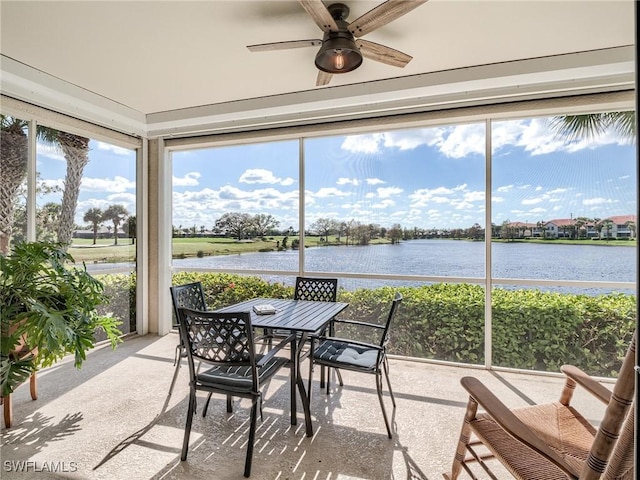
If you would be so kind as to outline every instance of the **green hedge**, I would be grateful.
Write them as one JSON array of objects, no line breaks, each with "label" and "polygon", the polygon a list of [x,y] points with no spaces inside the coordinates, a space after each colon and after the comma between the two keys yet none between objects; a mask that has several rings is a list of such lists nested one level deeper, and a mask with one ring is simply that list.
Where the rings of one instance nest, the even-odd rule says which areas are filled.
[{"label": "green hedge", "polygon": [[[492,294],[492,334],[493,365],[532,370],[557,371],[562,364],[568,363],[576,365],[593,375],[614,376],[629,343],[636,324],[636,296],[614,293],[596,296],[550,293],[537,290],[517,290],[493,289]],[[484,288],[478,285],[438,283],[416,287],[339,290],[338,300],[350,303],[341,317],[379,323],[384,321],[395,292],[400,291],[405,297],[392,327],[390,353],[414,357],[477,364],[484,364]],[[209,308],[217,308],[255,297],[288,298],[293,297],[293,288],[277,283],[270,283],[255,276],[190,272],[181,272],[173,275],[173,285],[201,281]],[[109,291],[116,295],[128,295],[127,299],[114,300],[113,304],[131,312],[132,325],[135,325],[135,307],[129,299],[135,297],[135,277],[127,276],[127,282],[117,284],[119,288],[110,288],[110,284],[116,282],[117,274],[103,277]],[[357,333],[337,328],[336,335],[347,336]]]}]

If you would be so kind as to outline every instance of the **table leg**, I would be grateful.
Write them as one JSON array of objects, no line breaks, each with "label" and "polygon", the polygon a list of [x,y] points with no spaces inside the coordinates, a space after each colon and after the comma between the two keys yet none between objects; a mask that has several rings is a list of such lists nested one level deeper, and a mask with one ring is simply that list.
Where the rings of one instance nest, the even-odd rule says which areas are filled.
[{"label": "table leg", "polygon": [[299,355],[297,344],[295,335],[290,345],[291,355],[290,387],[291,409],[291,425],[297,425],[297,408],[296,387],[298,371]]},{"label": "table leg", "polygon": [[306,431],[306,437],[313,437],[313,428],[310,411],[310,401],[305,388],[300,368],[300,363],[299,359],[304,345],[307,339],[307,334],[303,333],[299,340],[298,352],[296,352],[297,361],[296,364],[296,381],[300,394],[304,412]]}]

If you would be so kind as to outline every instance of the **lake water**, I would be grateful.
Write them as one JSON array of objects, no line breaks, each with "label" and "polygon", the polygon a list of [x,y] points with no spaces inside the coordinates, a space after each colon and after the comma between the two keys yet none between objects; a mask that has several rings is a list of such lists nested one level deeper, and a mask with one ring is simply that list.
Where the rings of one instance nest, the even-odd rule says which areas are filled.
[{"label": "lake water", "polygon": [[[305,270],[311,276],[313,272],[360,273],[458,277],[484,277],[484,243],[452,240],[413,240],[394,245],[383,245],[309,248],[305,250]],[[636,248],[585,244],[575,245],[524,243],[494,243],[492,247],[493,267],[492,276],[496,278],[521,279],[543,279],[615,282],[636,282],[637,256]],[[226,269],[246,269],[298,271],[298,251],[286,251],[192,258],[172,261],[175,267],[192,267]],[[346,281],[351,286],[364,286],[362,281]],[[367,281],[368,287],[382,282]]]}]

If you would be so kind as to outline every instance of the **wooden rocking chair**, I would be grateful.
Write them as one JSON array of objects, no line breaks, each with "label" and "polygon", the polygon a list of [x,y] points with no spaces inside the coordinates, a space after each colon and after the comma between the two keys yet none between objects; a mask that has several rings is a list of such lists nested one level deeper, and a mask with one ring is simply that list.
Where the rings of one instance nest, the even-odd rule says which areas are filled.
[{"label": "wooden rocking chair", "polygon": [[[576,367],[565,365],[561,369],[567,378],[558,402],[515,409],[509,409],[480,381],[472,377],[464,377],[460,382],[470,395],[462,429],[451,472],[443,475],[448,480],[457,480],[463,468],[473,479],[477,478],[468,464],[478,463],[493,480],[499,478],[490,470],[487,460],[496,459],[517,479],[528,480],[581,479],[635,479],[634,451],[635,447],[634,437],[635,357],[636,336],[634,335],[612,392]],[[591,425],[577,410],[569,405],[577,383],[608,406],[598,429]],[[485,455],[482,445],[491,453]],[[478,407],[483,409],[484,413],[478,413]]]}]

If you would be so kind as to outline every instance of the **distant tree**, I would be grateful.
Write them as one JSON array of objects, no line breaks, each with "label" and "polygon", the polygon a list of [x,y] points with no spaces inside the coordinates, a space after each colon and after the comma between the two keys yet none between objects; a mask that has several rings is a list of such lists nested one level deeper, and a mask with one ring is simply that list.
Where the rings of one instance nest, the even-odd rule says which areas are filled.
[{"label": "distant tree", "polygon": [[362,246],[370,244],[370,231],[368,225],[363,225],[358,221],[356,225],[352,230],[352,237],[355,238],[357,244]]},{"label": "distant tree", "polygon": [[132,245],[134,244],[137,237],[137,220],[136,215],[130,215],[123,223],[123,229],[125,233],[127,233],[128,237],[132,239]]},{"label": "distant tree", "polygon": [[104,211],[103,216],[104,221],[110,221],[113,223],[114,233],[113,231],[114,239],[114,244],[117,245],[118,243],[118,229],[121,223],[125,220],[128,215],[128,212],[123,205],[115,204],[111,205]]},{"label": "distant tree", "polygon": [[611,230],[613,226],[613,221],[610,219],[604,219],[602,222],[602,229],[605,230],[605,240],[607,241],[610,239],[611,235]]},{"label": "distant tree", "polygon": [[342,235],[346,232],[347,228],[347,223],[343,221],[341,222],[337,222],[336,229],[337,236],[338,240],[338,243],[341,243],[341,239]]},{"label": "distant tree", "polygon": [[59,224],[61,212],[61,205],[53,202],[49,202],[37,209],[36,216],[36,233],[38,240],[45,241],[57,241],[56,231]]},{"label": "distant tree", "polygon": [[393,245],[394,244],[398,244],[402,238],[403,233],[402,232],[402,228],[400,224],[398,223],[394,223],[387,231],[387,236]]},{"label": "distant tree", "polygon": [[467,233],[468,237],[474,240],[477,240],[482,239],[483,235],[483,230],[481,226],[477,223],[475,223],[468,229]]},{"label": "distant tree", "polygon": [[575,227],[577,231],[577,236],[579,240],[581,237],[586,238],[586,226],[590,223],[590,219],[586,217],[577,217],[575,220]]},{"label": "distant tree", "polygon": [[92,224],[93,241],[94,246],[97,242],[97,235],[99,226],[103,221],[103,213],[101,209],[97,208],[91,208],[84,214],[83,221]]},{"label": "distant tree", "polygon": [[512,240],[515,238],[515,229],[509,219],[506,219],[502,224],[500,230],[500,238],[507,240],[507,241]]},{"label": "distant tree", "polygon": [[328,237],[333,233],[337,232],[337,222],[335,219],[327,218],[318,218],[315,222],[311,224],[310,229],[315,232],[321,237],[324,237],[328,242]]},{"label": "distant tree", "polygon": [[251,216],[247,213],[229,212],[222,215],[215,223],[215,227],[240,240],[242,240],[253,225]]},{"label": "distant tree", "polygon": [[625,227],[626,225],[629,229],[631,233],[631,238],[635,238],[636,236],[636,226],[635,222],[630,220],[630,221],[625,222]]},{"label": "distant tree", "polygon": [[271,230],[278,227],[280,223],[279,221],[275,219],[272,215],[268,214],[256,214],[251,220],[251,226],[254,230],[257,237],[263,237]]},{"label": "distant tree", "polygon": [[603,227],[602,219],[596,217],[590,220],[593,222],[593,226],[598,238],[602,237],[601,236],[601,232]]},{"label": "distant tree", "polygon": [[[349,245],[350,241],[349,240],[350,237],[354,237],[356,228],[359,226],[359,222],[353,219],[352,219],[345,223],[345,229],[344,229],[346,240],[346,245]],[[353,243],[353,240],[350,242]]]}]

